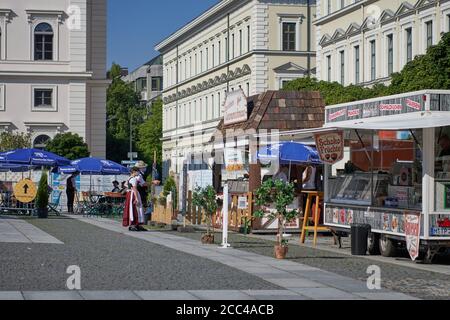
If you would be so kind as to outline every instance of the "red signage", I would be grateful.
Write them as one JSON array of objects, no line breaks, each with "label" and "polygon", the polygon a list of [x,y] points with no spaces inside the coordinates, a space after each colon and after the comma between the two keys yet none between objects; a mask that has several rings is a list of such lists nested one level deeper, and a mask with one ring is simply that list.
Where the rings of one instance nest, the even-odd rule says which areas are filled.
[{"label": "red signage", "polygon": [[352,117],[359,116],[360,114],[360,110],[358,109],[354,109],[352,110],[348,110],[348,117]]},{"label": "red signage", "polygon": [[406,241],[407,249],[409,253],[412,260],[414,261],[418,258],[419,254],[420,244],[420,213],[405,213],[405,223],[404,230],[405,228]]},{"label": "red signage", "polygon": [[346,114],[346,110],[344,109],[341,110],[330,114],[329,115],[329,121],[334,120],[343,116]]},{"label": "red signage", "polygon": [[337,132],[331,132],[315,134],[316,147],[319,153],[321,159],[324,163],[329,164],[334,164],[342,160],[344,156],[344,142],[343,131]]},{"label": "red signage", "polygon": [[380,111],[401,111],[403,110],[403,106],[400,104],[380,104]]},{"label": "red signage", "polygon": [[422,108],[421,104],[417,102],[410,99],[406,99],[406,105],[411,108],[417,110],[422,110]]}]

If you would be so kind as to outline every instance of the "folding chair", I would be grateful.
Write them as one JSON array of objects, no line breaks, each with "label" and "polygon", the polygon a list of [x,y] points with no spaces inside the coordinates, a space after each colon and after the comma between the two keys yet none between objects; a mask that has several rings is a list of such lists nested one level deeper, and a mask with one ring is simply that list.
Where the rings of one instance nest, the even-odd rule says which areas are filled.
[{"label": "folding chair", "polygon": [[54,213],[58,216],[60,216],[61,213],[60,212],[58,209],[58,208],[60,205],[60,203],[62,192],[57,192],[57,196],[52,198],[53,201],[50,203],[49,201],[48,208],[49,212],[53,212]]}]

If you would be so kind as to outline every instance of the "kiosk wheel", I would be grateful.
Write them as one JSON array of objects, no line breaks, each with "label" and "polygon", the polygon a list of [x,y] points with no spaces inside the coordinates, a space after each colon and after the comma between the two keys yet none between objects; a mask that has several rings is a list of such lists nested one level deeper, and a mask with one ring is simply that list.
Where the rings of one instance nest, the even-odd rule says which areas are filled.
[{"label": "kiosk wheel", "polygon": [[397,250],[394,240],[391,239],[385,235],[381,235],[379,238],[379,247],[381,255],[385,257],[392,257],[396,256]]},{"label": "kiosk wheel", "polygon": [[380,253],[380,235],[376,233],[370,232],[368,236],[368,241],[367,245],[369,254],[372,255],[379,255]]}]

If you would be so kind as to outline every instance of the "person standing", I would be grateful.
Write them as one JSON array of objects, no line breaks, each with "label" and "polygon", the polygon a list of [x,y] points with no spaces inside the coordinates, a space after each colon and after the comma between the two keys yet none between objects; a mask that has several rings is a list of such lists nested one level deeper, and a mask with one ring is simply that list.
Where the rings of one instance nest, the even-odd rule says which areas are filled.
[{"label": "person standing", "polygon": [[74,213],[74,205],[75,193],[77,192],[76,185],[76,179],[79,174],[78,173],[74,173],[67,179],[66,184],[66,188],[67,202],[68,212],[72,214]]},{"label": "person standing", "polygon": [[146,173],[148,166],[145,162],[141,161],[138,161],[135,167],[139,169],[139,173],[138,186],[137,188],[141,198],[143,206],[145,212],[147,207],[148,201],[148,185],[146,181],[147,176]]},{"label": "person standing", "polygon": [[129,231],[147,231],[142,225],[144,222],[144,210],[142,200],[138,188],[139,183],[140,179],[140,170],[134,166],[131,171],[131,175],[128,181],[128,189],[123,216],[123,227],[129,227]]}]

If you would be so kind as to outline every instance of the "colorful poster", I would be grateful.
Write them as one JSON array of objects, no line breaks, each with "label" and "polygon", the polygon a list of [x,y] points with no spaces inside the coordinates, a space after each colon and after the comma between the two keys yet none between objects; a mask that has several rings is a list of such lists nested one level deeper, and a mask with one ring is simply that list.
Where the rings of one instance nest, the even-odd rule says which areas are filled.
[{"label": "colorful poster", "polygon": [[412,260],[414,261],[418,258],[419,254],[420,244],[420,214],[416,213],[405,213],[405,229],[406,241],[407,249],[409,253]]},{"label": "colorful poster", "polygon": [[337,132],[332,132],[315,134],[316,147],[319,153],[321,159],[324,163],[332,165],[342,160],[344,156],[344,139],[342,130]]}]

